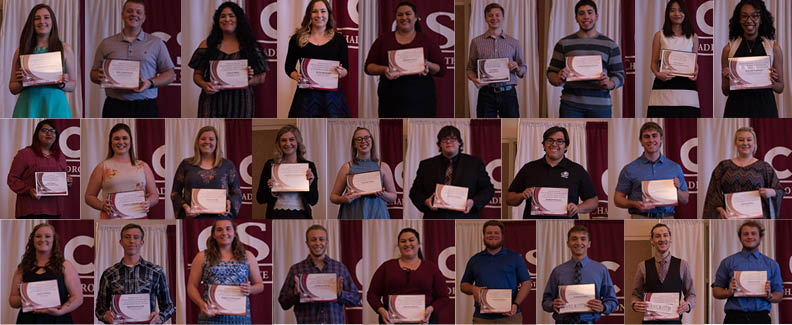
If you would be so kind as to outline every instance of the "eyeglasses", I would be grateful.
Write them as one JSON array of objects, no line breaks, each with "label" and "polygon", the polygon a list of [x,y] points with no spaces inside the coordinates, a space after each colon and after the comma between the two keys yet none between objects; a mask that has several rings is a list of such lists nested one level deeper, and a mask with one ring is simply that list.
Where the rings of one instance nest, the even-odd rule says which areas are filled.
[{"label": "eyeglasses", "polygon": [[57,130],[56,129],[48,128],[41,128],[40,131],[46,134],[47,133],[56,134],[57,132]]},{"label": "eyeglasses", "polygon": [[372,137],[370,136],[360,136],[362,137],[357,137],[353,138],[354,141],[358,143],[364,142],[368,142],[372,140]]},{"label": "eyeglasses", "polygon": [[556,139],[548,138],[544,140],[543,143],[546,144],[550,145],[554,143],[557,145],[567,144],[565,139]]},{"label": "eyeglasses", "polygon": [[757,12],[752,13],[754,14],[749,15],[741,14],[740,19],[742,21],[747,21],[749,18],[754,21],[759,21],[761,17],[761,14]]},{"label": "eyeglasses", "polygon": [[457,141],[459,140],[455,137],[451,136],[450,137],[446,137],[441,139],[440,141],[443,142],[448,143],[452,143]]}]

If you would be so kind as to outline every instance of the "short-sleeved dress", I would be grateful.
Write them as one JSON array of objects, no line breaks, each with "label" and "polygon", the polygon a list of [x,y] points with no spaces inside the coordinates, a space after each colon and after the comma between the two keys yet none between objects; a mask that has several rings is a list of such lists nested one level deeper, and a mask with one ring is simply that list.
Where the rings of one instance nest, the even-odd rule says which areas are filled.
[{"label": "short-sleeved dress", "polygon": [[[366,195],[358,198],[349,203],[342,203],[339,209],[338,219],[389,219],[390,217],[387,208],[387,203],[381,198],[371,195]],[[354,163],[350,162],[348,175],[351,175],[375,171],[380,171],[380,164],[369,159],[364,159]]]},{"label": "short-sleeved dress", "polygon": [[241,204],[241,193],[239,176],[233,163],[229,160],[223,159],[220,166],[210,169],[204,169],[199,166],[192,165],[186,158],[179,164],[174,178],[171,195],[172,204],[177,218],[185,218],[186,214],[182,205],[184,203],[191,205],[191,194],[193,189],[227,189],[227,198],[231,203],[231,208],[229,214],[222,216],[207,214],[202,214],[194,218],[233,218],[238,215]]},{"label": "short-sleeved dress", "polygon": [[[219,261],[216,265],[209,266],[207,261],[204,261],[201,281],[204,285],[203,295],[202,296],[204,301],[209,301],[208,297],[211,284],[224,285],[239,285],[246,282],[249,275],[249,270],[247,262],[229,261]],[[198,324],[251,324],[251,313],[249,297],[245,297],[246,305],[246,316],[228,315],[216,315],[212,317],[208,317],[202,313],[198,317]]]},{"label": "short-sleeved dress", "polygon": [[[687,77],[679,76],[675,76],[668,81],[664,81],[658,78],[654,79],[650,96],[647,117],[700,117],[699,98],[696,82]],[[667,37],[660,31],[660,41],[661,49],[689,52],[695,52],[693,37],[677,36]]]},{"label": "short-sleeved dress", "polygon": [[[103,170],[101,188],[102,196],[113,193],[145,190],[146,186],[145,166],[145,162],[139,160],[133,165],[129,162],[119,163],[109,159],[102,162]],[[107,219],[111,217],[105,211],[101,211],[100,216],[101,219]]]},{"label": "short-sleeved dress", "polygon": [[[69,297],[70,297],[65,282],[64,273],[56,274],[48,269],[42,267],[36,266],[34,270],[22,273],[22,282],[31,282],[53,280],[57,280],[59,296],[62,304],[68,301]],[[47,314],[38,314],[31,312],[22,312],[22,309],[20,308],[17,319],[17,324],[73,324],[71,313],[69,313],[59,316],[55,316]],[[41,274],[35,274],[40,269],[45,269],[45,272]]]},{"label": "short-sleeved dress", "polygon": [[[350,116],[349,110],[339,82],[339,88],[334,91],[297,88],[295,92],[289,113],[289,118],[345,118]],[[325,44],[319,46],[309,43],[302,47],[298,46],[298,34],[293,35],[290,40],[285,65],[285,71],[288,76],[297,69],[295,67],[301,59],[307,58],[338,61],[345,69],[349,69],[348,56],[348,47],[345,37],[339,33],[335,33],[332,39]]]},{"label": "short-sleeved dress", "polygon": [[[777,118],[778,112],[774,94],[772,88],[765,88],[761,89],[730,90],[724,111],[724,118],[737,117],[754,117]],[[762,56],[770,55],[772,59],[772,41],[762,38],[761,41],[757,40],[749,42],[742,38],[729,43],[733,45],[739,44],[733,56],[728,57],[739,57]]]},{"label": "short-sleeved dress", "polygon": [[[765,161],[759,160],[747,166],[743,167],[738,166],[729,159],[720,162],[717,167],[713,170],[706,196],[703,214],[705,219],[717,219],[721,217],[715,208],[721,207],[725,209],[724,195],[730,193],[757,190],[761,188],[773,188],[776,192],[776,197],[769,199],[762,199],[762,207],[764,218],[780,217],[780,213],[781,203],[785,193],[772,166]],[[772,201],[772,211],[770,203]]]},{"label": "short-sleeved dress", "polygon": [[[38,86],[25,87],[19,95],[16,102],[12,116],[14,118],[72,118],[71,111],[65,92],[56,85],[42,85]],[[33,53],[36,54],[49,52],[47,47],[36,47]]]}]

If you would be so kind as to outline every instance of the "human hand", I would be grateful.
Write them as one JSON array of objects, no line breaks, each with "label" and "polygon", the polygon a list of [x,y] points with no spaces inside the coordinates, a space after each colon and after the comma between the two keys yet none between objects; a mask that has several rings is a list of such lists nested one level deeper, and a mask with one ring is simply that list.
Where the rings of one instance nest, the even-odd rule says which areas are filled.
[{"label": "human hand", "polygon": [[657,76],[655,77],[663,81],[667,81],[673,78],[673,74],[672,76],[669,72],[657,72],[655,75]]},{"label": "human hand", "polygon": [[342,78],[346,77],[348,74],[348,70],[339,64],[340,65],[335,68],[338,75],[339,79]]},{"label": "human hand", "polygon": [[474,201],[470,199],[468,199],[466,205],[466,207],[464,213],[467,214],[468,214],[474,205]]},{"label": "human hand", "polygon": [[771,198],[776,196],[776,193],[774,189],[766,188],[760,188],[759,190],[760,196],[764,199],[766,199]]},{"label": "human hand", "polygon": [[567,206],[568,217],[570,217],[570,218],[578,213],[579,207],[575,204],[570,202]]},{"label": "human hand", "polygon": [[309,182],[309,184],[312,183],[315,177],[310,168],[306,170],[306,178]]},{"label": "human hand", "polygon": [[727,219],[728,217],[728,215],[726,211],[721,207],[716,207],[716,211],[718,212],[720,218],[723,219]]},{"label": "human hand", "polygon": [[135,92],[140,93],[145,91],[149,89],[153,86],[153,82],[149,79],[142,79],[141,78],[139,87],[133,90]]},{"label": "human hand", "polygon": [[611,90],[613,87],[613,83],[609,77],[604,73],[606,72],[602,72],[600,75],[599,82],[599,88],[602,89],[607,90]]},{"label": "human hand", "polygon": [[569,75],[570,71],[568,67],[565,67],[558,72],[559,79],[560,79],[562,83],[566,81]]},{"label": "human hand", "polygon": [[36,192],[35,188],[31,188],[29,191],[29,195],[33,198],[37,200],[40,199],[40,198]]},{"label": "human hand", "polygon": [[433,206],[434,193],[430,197],[425,200],[425,205],[431,209],[433,211],[437,211],[437,208]]},{"label": "human hand", "polygon": [[565,302],[561,299],[559,298],[557,298],[553,300],[553,308],[557,314],[558,312],[559,314],[560,309],[564,307],[565,306]]},{"label": "human hand", "polygon": [[397,71],[396,70],[392,70],[390,69],[392,68],[388,67],[385,72],[385,77],[390,80],[393,80],[399,78],[401,74]]},{"label": "human hand", "polygon": [[604,311],[604,306],[603,306],[601,301],[597,299],[592,299],[586,302],[586,307],[587,307],[593,310],[594,312],[601,313]]},{"label": "human hand", "polygon": [[509,60],[508,65],[508,70],[512,72],[519,69],[519,65],[514,61],[513,60]]},{"label": "human hand", "polygon": [[637,312],[641,313],[645,313],[647,310],[648,306],[648,302],[642,301],[638,301],[633,304],[633,309]]},{"label": "human hand", "polygon": [[247,67],[247,72],[248,80],[249,80],[253,79],[254,75],[254,69],[252,67],[248,66]]}]

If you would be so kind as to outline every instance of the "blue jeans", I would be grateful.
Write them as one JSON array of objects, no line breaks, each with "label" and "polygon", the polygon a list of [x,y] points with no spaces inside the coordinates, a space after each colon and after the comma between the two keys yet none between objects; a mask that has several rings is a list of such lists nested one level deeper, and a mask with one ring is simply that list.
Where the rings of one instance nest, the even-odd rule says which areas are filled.
[{"label": "blue jeans", "polygon": [[514,87],[509,90],[500,92],[496,92],[492,87],[484,86],[479,91],[476,110],[478,118],[494,118],[498,117],[507,118],[519,118],[519,106],[516,91]]},{"label": "blue jeans", "polygon": [[559,108],[560,117],[565,118],[611,118],[612,112],[610,108],[606,109],[595,109],[583,107],[565,102],[561,100]]}]

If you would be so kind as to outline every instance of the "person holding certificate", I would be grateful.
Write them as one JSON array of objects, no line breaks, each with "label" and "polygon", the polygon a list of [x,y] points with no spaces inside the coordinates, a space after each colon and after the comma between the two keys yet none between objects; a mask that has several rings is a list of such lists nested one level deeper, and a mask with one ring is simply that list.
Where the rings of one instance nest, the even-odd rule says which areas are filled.
[{"label": "person holding certificate", "polygon": [[[36,189],[36,173],[47,172],[53,172],[66,173],[67,169],[66,157],[59,148],[59,133],[52,120],[42,120],[37,125],[34,131],[31,145],[19,150],[13,159],[7,178],[7,183],[10,189],[16,193],[15,215],[16,219],[59,219],[66,209],[66,196],[41,196]],[[67,184],[71,184],[70,177],[67,175]]]},{"label": "person holding certificate", "polygon": [[[267,161],[263,167],[256,198],[260,204],[267,204],[266,217],[272,219],[312,219],[311,206],[316,205],[318,201],[317,171],[314,163],[304,158],[306,151],[300,131],[295,125],[286,125],[279,130],[276,136],[275,143],[276,150],[274,158]],[[310,184],[308,192],[273,192],[272,189],[275,185],[275,180],[273,176],[273,167],[282,164],[294,164],[297,163],[307,163],[309,168],[306,173],[305,177]]]},{"label": "person holding certificate", "polygon": [[[163,268],[146,260],[141,257],[141,248],[144,243],[145,232],[141,226],[137,224],[131,223],[126,225],[121,229],[119,242],[124,252],[123,258],[119,262],[104,270],[101,277],[96,299],[95,314],[96,318],[105,323],[110,324],[117,323],[122,316],[116,313],[112,305],[118,296],[137,294],[147,294],[150,312],[145,318],[147,323],[159,324],[166,322],[174,315],[175,309],[174,304],[171,298],[168,283],[168,279]],[[125,306],[117,306],[123,310]],[[155,309],[159,306],[159,312]]]},{"label": "person holding certificate", "polygon": [[[351,144],[352,160],[342,165],[338,172],[330,197],[331,202],[340,205],[338,219],[390,219],[387,203],[394,202],[397,198],[395,184],[391,170],[388,164],[379,160],[374,137],[368,129],[359,126],[353,133]],[[352,189],[348,184],[348,180],[356,175],[376,177],[378,172],[382,189],[372,194],[361,195],[361,193]]]},{"label": "person holding certificate", "polygon": [[139,63],[139,68],[135,71],[117,71],[121,75],[137,75],[139,80],[122,80],[139,86],[133,89],[105,88],[106,98],[104,103],[101,118],[154,118],[159,117],[156,99],[158,94],[157,88],[166,86],[175,80],[174,66],[164,42],[159,37],[143,32],[142,26],[146,19],[144,0],[126,0],[122,8],[122,14],[123,28],[121,32],[106,38],[100,43],[96,51],[90,75],[91,81],[97,85],[107,81],[109,76],[115,76],[114,71],[105,71],[105,60],[125,60]]},{"label": "person holding certificate", "polygon": [[[571,252],[572,258],[568,261],[555,267],[549,276],[542,299],[542,308],[545,312],[553,313],[552,317],[558,323],[594,323],[598,321],[602,314],[607,315],[618,309],[618,301],[615,294],[614,287],[607,268],[602,264],[588,258],[587,251],[591,244],[591,237],[587,227],[580,225],[575,225],[568,232],[567,245]],[[584,303],[589,312],[564,313],[562,310],[566,303],[559,295],[559,286],[570,285],[581,285],[584,284],[594,284],[595,288],[594,295]]]},{"label": "person holding certificate", "polygon": [[[569,136],[565,127],[553,126],[544,132],[542,141],[545,153],[544,157],[528,163],[523,166],[513,180],[505,197],[505,202],[512,206],[518,206],[526,201],[523,219],[540,218],[567,218],[578,219],[578,213],[589,213],[598,207],[598,200],[595,188],[587,171],[580,165],[564,157],[570,143]],[[559,189],[567,189],[567,201],[566,208],[562,211],[565,215],[560,217],[554,216],[532,215],[532,207],[536,188]]]},{"label": "person holding certificate", "polygon": [[[338,79],[348,77],[348,46],[344,36],[336,31],[336,23],[330,3],[326,0],[313,0],[308,3],[301,25],[290,39],[285,64],[285,70],[287,75],[298,83],[289,112],[289,118],[317,118],[321,117],[330,118],[349,117],[349,109],[344,96],[338,84]],[[337,61],[337,65],[333,68],[328,61],[321,65],[326,70],[311,71],[315,78],[324,75],[334,75],[336,89],[326,89],[320,85],[315,87],[307,84],[306,72],[302,68],[307,68],[306,60],[316,60]],[[295,68],[299,64],[301,69]]]},{"label": "person holding certificate", "polygon": [[[415,4],[407,1],[398,3],[395,10],[396,31],[383,34],[374,42],[369,51],[365,64],[365,74],[379,76],[378,93],[378,114],[379,118],[426,117],[436,117],[437,107],[435,83],[432,76],[441,77],[446,71],[438,41],[428,34],[422,32],[422,27]],[[391,65],[391,52],[395,58],[397,51],[402,51],[405,63],[416,61],[415,56],[422,55],[423,71],[414,72],[409,69],[405,72],[399,71]],[[417,53],[403,50],[419,49]]]},{"label": "person holding certificate", "polygon": [[[211,236],[207,240],[207,248],[196,255],[192,262],[187,287],[187,294],[189,298],[201,311],[197,321],[201,324],[232,323],[251,323],[251,310],[248,296],[260,293],[264,290],[263,282],[255,256],[245,249],[239,238],[236,225],[231,220],[221,219],[216,219],[212,226]],[[245,315],[230,315],[222,313],[220,307],[209,303],[210,288],[215,285],[228,286],[245,296]],[[201,283],[204,289],[202,293],[198,290]]]},{"label": "person holding certificate", "polygon": [[657,206],[657,205],[643,198],[654,193],[644,193],[642,182],[656,180],[672,180],[676,193],[676,200],[679,205],[687,204],[689,196],[687,185],[680,165],[664,156],[661,151],[664,137],[662,126],[654,122],[645,122],[640,129],[639,139],[644,150],[642,155],[621,169],[616,187],[614,201],[617,207],[628,210],[633,219],[654,218],[674,219],[674,205]]},{"label": "person holding certificate", "polygon": [[[721,86],[723,95],[728,96],[724,111],[724,117],[779,117],[774,93],[782,93],[784,89],[784,57],[782,49],[775,40],[776,29],[773,25],[774,18],[765,5],[764,1],[758,0],[742,0],[737,5],[729,22],[729,43],[725,45],[721,55],[722,77]],[[768,70],[770,85],[764,88],[731,90],[730,80],[735,77],[729,66],[729,59],[743,57],[761,57],[769,56],[771,66]]]},{"label": "person holding certificate", "polygon": [[[44,281],[56,281],[56,286],[49,288],[41,288],[42,294],[59,297],[60,306],[34,310],[30,312],[25,312],[20,309],[16,323],[21,324],[31,323],[36,324],[73,323],[70,313],[78,308],[83,302],[82,288],[78,274],[72,263],[65,259],[59,245],[59,237],[53,225],[42,223],[35,226],[29,236],[22,259],[15,271],[10,284],[9,305],[13,308],[23,308],[24,301],[20,292],[20,283],[32,283]],[[30,297],[29,292],[25,296]],[[47,294],[49,290],[52,294]]]},{"label": "person holding certificate", "polygon": [[379,322],[389,324],[393,322],[389,313],[389,296],[398,295],[423,295],[425,308],[424,317],[421,323],[438,323],[437,311],[441,310],[451,304],[445,282],[445,278],[434,263],[423,259],[423,255],[420,247],[421,243],[419,234],[414,228],[404,228],[397,235],[400,257],[386,261],[377,268],[371,280],[367,294],[367,301],[372,308],[379,316]]},{"label": "person holding certificate", "polygon": [[[516,90],[517,78],[524,78],[527,68],[523,60],[523,51],[518,40],[504,33],[502,24],[505,14],[503,7],[495,2],[485,6],[484,13],[488,28],[487,32],[471,40],[469,55],[466,70],[467,77],[479,90],[477,102],[477,117],[481,118],[498,117],[519,117],[519,106]],[[486,79],[482,80],[481,71],[487,72],[483,66],[487,59],[502,59],[507,59],[508,80],[490,81]]]},{"label": "person holding certificate", "polygon": [[761,197],[762,217],[771,219],[778,218],[785,193],[774,168],[768,162],[754,158],[758,145],[758,140],[752,127],[742,127],[735,132],[734,143],[737,153],[736,157],[721,161],[713,171],[708,188],[703,211],[703,217],[709,219],[729,218],[726,208],[725,195],[732,193],[737,193],[758,190]]},{"label": "person holding certificate", "polygon": [[[242,202],[239,175],[233,162],[224,158],[220,140],[216,129],[211,126],[204,126],[198,132],[194,142],[194,155],[181,161],[176,171],[170,196],[177,218],[233,218],[237,216]],[[225,210],[218,213],[202,213],[197,206],[205,206],[203,202],[193,202],[193,197],[200,197],[196,192],[203,189],[220,189],[225,191]],[[207,201],[214,202],[223,198],[208,197]]]},{"label": "person holding certificate", "polygon": [[[188,65],[194,69],[193,76],[193,82],[202,89],[199,99],[197,116],[201,118],[252,118],[256,110],[253,90],[253,86],[264,83],[268,68],[267,56],[257,43],[246,15],[242,8],[234,2],[223,2],[214,13],[212,29],[207,39],[202,42],[193,54]],[[247,60],[244,72],[246,85],[222,88],[212,80],[212,61],[219,60]]]},{"label": "person holding certificate", "polygon": [[[60,40],[58,26],[55,14],[47,4],[37,4],[30,12],[23,28],[19,46],[13,55],[9,85],[9,89],[13,95],[19,95],[13,111],[12,118],[71,118],[72,114],[65,93],[74,91],[77,81],[71,78],[77,75],[73,49],[70,45]],[[34,68],[28,65],[36,55],[45,53],[58,53],[54,55],[57,62],[41,62],[35,66],[54,68],[58,65],[63,74],[50,76],[57,80],[50,80],[42,79],[40,85],[22,86],[27,82],[26,78],[33,78],[26,73],[37,72]],[[27,64],[23,67],[22,56],[27,56]]]},{"label": "person holding certificate", "polygon": [[[350,273],[344,264],[327,256],[327,248],[329,241],[326,228],[320,225],[316,224],[309,227],[306,231],[306,244],[309,250],[309,256],[303,260],[291,266],[278,296],[278,301],[284,311],[294,306],[294,313],[299,324],[345,324],[345,306],[353,307],[361,305],[361,298],[356,285]],[[320,301],[302,302],[301,293],[295,278],[311,274],[334,274],[333,297],[334,301]]]},{"label": "person holding certificate", "polygon": [[[773,303],[777,304],[782,301],[784,288],[782,282],[780,267],[776,261],[760,252],[758,248],[765,230],[761,224],[755,221],[747,221],[740,226],[738,233],[739,239],[743,247],[741,251],[727,257],[721,261],[715,275],[715,279],[711,285],[714,299],[726,299],[724,323],[759,323],[770,324],[771,320],[769,313]],[[763,272],[766,279],[763,285],[759,284],[755,287],[738,285],[737,271]],[[741,291],[749,288],[759,292],[747,294]]]},{"label": "person holding certificate", "polygon": [[[111,198],[112,194],[120,193],[143,192],[143,201],[132,203],[138,207],[134,210],[145,216],[151,207],[159,203],[158,192],[153,173],[147,162],[137,159],[134,149],[134,141],[129,126],[123,123],[118,123],[111,128],[108,143],[108,154],[106,159],[97,165],[91,174],[85,193],[85,202],[94,209],[99,210],[101,219],[118,218],[127,218],[124,214],[119,212],[115,202]],[[104,198],[98,198],[100,190]]]},{"label": "person holding certificate", "polygon": [[[575,33],[567,36],[558,41],[555,46],[553,55],[547,70],[548,81],[555,87],[563,86],[559,111],[561,117],[595,117],[610,118],[612,105],[610,91],[622,86],[624,82],[625,75],[619,45],[614,41],[596,30],[596,25],[598,17],[596,4],[591,0],[579,0],[575,6],[575,17],[580,29]],[[589,81],[567,81],[568,76],[571,80],[573,71],[579,70],[574,66],[568,66],[569,59],[577,56],[601,56],[601,73],[584,77]],[[587,66],[595,62],[585,62]]]},{"label": "person holding certificate", "polygon": [[[696,35],[684,0],[671,0],[666,5],[663,29],[655,33],[652,43],[652,59],[651,69],[655,77],[650,96],[647,117],[689,117],[696,118],[700,116],[699,100],[696,83],[698,68],[696,60],[696,54],[698,47],[698,39]],[[665,67],[672,67],[671,72]]]}]

